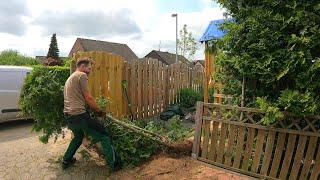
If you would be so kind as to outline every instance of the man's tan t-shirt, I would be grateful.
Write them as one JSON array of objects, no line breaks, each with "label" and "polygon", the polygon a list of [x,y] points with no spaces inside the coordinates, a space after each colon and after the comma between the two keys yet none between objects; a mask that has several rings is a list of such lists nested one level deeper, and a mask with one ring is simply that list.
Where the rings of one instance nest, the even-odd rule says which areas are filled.
[{"label": "man's tan t-shirt", "polygon": [[83,93],[89,91],[87,74],[83,72],[76,71],[68,78],[65,84],[64,89],[64,113],[66,113],[72,115],[77,115],[86,112],[85,105],[85,99]]}]

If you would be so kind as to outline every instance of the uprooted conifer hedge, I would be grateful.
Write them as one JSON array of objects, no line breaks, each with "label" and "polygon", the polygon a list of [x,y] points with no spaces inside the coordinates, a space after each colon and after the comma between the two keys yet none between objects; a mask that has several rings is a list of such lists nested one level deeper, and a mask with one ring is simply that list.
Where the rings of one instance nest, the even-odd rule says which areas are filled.
[{"label": "uprooted conifer hedge", "polygon": [[[34,131],[43,133],[39,140],[46,144],[50,138],[55,138],[64,133],[63,130],[66,126],[63,116],[63,87],[65,82],[69,76],[69,68],[59,67],[51,67],[35,66],[33,70],[27,77],[23,86],[20,99],[20,107],[25,115],[32,117],[35,121],[33,128]],[[152,139],[136,133],[107,119],[106,118],[104,123],[117,151],[123,160],[125,165],[137,165],[162,149],[158,143]],[[158,123],[148,120],[136,120],[131,122],[127,120],[123,120],[127,123],[138,126],[145,129],[167,137],[170,141],[174,141],[185,138],[191,133],[190,129],[184,128],[181,124],[179,119],[177,117],[166,123]]]}]

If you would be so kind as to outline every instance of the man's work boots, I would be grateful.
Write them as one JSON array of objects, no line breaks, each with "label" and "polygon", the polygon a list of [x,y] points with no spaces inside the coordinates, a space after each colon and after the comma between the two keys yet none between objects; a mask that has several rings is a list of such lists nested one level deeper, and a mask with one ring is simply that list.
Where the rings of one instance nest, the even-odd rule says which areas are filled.
[{"label": "man's work boots", "polygon": [[77,159],[73,158],[69,161],[67,161],[63,160],[62,165],[62,169],[64,170],[71,166],[72,165],[77,161],[75,160]]}]

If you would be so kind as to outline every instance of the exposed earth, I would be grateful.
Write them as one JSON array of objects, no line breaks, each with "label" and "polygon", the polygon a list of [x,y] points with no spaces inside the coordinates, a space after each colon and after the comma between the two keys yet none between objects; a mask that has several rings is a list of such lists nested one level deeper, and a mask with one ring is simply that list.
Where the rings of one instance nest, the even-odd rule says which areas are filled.
[{"label": "exposed earth", "polygon": [[52,138],[48,144],[42,144],[38,139],[38,134],[31,132],[32,122],[28,121],[19,121],[21,122],[1,123],[0,127],[0,179],[63,179],[67,180],[71,179],[75,179],[79,180],[84,179],[121,179],[125,180],[129,179],[250,179],[248,176],[241,175],[197,161],[188,156],[174,156],[163,153],[155,156],[149,161],[138,167],[124,169],[111,175],[109,169],[101,158],[93,156],[89,156],[81,147],[76,154],[77,161],[75,165],[64,171],[60,167],[61,158],[70,141],[71,135],[69,132],[64,139],[60,138],[54,143]]}]

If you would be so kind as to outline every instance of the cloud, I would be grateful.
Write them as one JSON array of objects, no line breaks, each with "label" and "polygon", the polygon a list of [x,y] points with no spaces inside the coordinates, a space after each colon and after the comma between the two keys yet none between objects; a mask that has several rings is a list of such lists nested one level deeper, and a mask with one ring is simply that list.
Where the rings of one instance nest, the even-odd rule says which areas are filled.
[{"label": "cloud", "polygon": [[0,32],[5,33],[16,35],[22,35],[26,32],[27,26],[23,19],[24,16],[28,15],[28,10],[27,5],[25,1],[17,0],[11,0],[9,1],[0,1]]},{"label": "cloud", "polygon": [[101,11],[97,11],[67,12],[61,12],[57,13],[51,12],[45,12],[32,23],[35,25],[41,26],[43,31],[43,35],[48,35],[54,33],[64,36],[77,36],[100,37],[125,36],[134,35],[138,36],[141,31],[137,23],[130,18],[130,11],[125,9],[118,11],[111,11],[107,13]]}]

